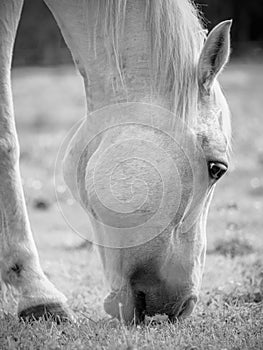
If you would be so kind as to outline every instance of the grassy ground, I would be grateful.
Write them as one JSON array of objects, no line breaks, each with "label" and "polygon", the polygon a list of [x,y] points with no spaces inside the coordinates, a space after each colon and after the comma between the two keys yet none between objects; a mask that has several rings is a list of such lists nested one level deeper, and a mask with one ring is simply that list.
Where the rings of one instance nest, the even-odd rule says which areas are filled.
[{"label": "grassy ground", "polygon": [[[233,150],[231,170],[218,186],[210,212],[208,226],[208,252],[201,296],[198,306],[192,317],[178,324],[171,324],[164,320],[148,320],[144,326],[124,327],[119,322],[109,319],[102,309],[102,302],[105,291],[102,273],[96,256],[92,250],[82,246],[83,241],[67,226],[57,207],[53,185],[54,166],[59,145],[68,128],[84,115],[83,90],[81,83],[73,69],[69,67],[50,69],[18,69],[13,71],[13,83],[17,125],[21,146],[21,165],[24,187],[31,221],[43,268],[47,275],[68,298],[69,304],[79,317],[79,324],[74,325],[66,324],[58,326],[49,322],[40,321],[30,325],[18,322],[14,314],[14,303],[0,304],[0,349],[136,349],[237,349],[263,349],[263,181],[263,70],[261,65],[235,64],[229,66],[221,79],[233,114]],[[65,209],[74,210],[75,204],[68,199],[65,187],[59,186],[59,199]]]}]

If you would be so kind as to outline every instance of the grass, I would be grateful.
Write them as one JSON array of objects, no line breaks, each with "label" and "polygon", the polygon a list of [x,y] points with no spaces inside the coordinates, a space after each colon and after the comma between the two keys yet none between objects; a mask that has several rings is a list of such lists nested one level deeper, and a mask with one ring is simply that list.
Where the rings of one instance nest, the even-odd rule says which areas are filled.
[{"label": "grass", "polygon": [[[43,268],[46,274],[68,298],[69,304],[78,317],[78,323],[57,325],[49,321],[40,321],[30,324],[19,322],[15,315],[15,303],[9,295],[9,303],[0,302],[0,349],[177,349],[181,350],[208,349],[263,349],[263,343],[263,215],[263,130],[262,109],[263,74],[262,65],[234,63],[223,74],[222,81],[233,115],[233,150],[231,170],[219,184],[211,207],[208,224],[208,252],[200,300],[193,316],[179,323],[172,324],[164,319],[148,319],[145,325],[125,327],[117,321],[109,318],[101,308],[106,289],[97,257],[83,239],[70,230],[57,208],[53,184],[54,165],[59,146],[66,132],[85,113],[83,86],[72,67],[15,69],[13,73],[13,83],[17,125],[21,147],[21,168],[28,209]],[[69,200],[66,189],[61,185],[58,196],[64,208],[74,211],[76,205]],[[84,228],[85,223],[79,220]]]}]

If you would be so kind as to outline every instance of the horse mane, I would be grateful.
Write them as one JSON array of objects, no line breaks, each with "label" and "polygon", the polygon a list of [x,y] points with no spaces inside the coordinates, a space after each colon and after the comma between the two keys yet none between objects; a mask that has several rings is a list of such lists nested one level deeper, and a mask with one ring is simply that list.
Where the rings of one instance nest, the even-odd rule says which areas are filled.
[{"label": "horse mane", "polygon": [[149,6],[148,17],[150,24],[151,31],[152,65],[152,71],[155,75],[156,86],[160,90],[170,92],[173,102],[172,109],[179,118],[183,120],[190,117],[197,109],[198,87],[196,66],[204,43],[205,32],[200,21],[198,11],[189,0],[167,0],[163,1],[157,0],[152,1],[148,0],[147,5]]},{"label": "horse mane", "polygon": [[[168,97],[171,102],[171,111],[175,113],[177,117],[184,120],[194,114],[197,107],[198,91],[196,71],[196,66],[204,41],[206,32],[203,27],[198,11],[190,0],[144,0],[145,22],[150,35],[151,49],[151,79],[153,83],[153,89],[157,94],[161,92]],[[99,27],[103,30],[102,35],[104,36],[105,48],[111,63],[115,65],[114,70],[117,70],[121,82],[125,88],[125,78],[121,69],[122,65],[121,59],[120,44],[121,37],[124,31],[127,0],[89,0],[88,4],[93,7],[95,2],[97,5],[97,13],[96,24],[100,23]],[[95,44],[97,30],[95,28],[93,36]]]}]

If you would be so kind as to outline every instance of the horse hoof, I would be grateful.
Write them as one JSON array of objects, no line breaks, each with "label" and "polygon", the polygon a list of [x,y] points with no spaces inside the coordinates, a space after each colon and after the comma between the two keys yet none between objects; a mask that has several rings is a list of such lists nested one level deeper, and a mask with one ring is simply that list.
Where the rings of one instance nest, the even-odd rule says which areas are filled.
[{"label": "horse hoof", "polygon": [[63,322],[76,322],[76,320],[71,310],[66,306],[56,302],[52,303],[42,304],[39,304],[25,309],[21,311],[20,311],[18,315],[19,319],[29,322],[35,321],[40,319],[49,320],[55,321],[58,325],[59,324]]}]

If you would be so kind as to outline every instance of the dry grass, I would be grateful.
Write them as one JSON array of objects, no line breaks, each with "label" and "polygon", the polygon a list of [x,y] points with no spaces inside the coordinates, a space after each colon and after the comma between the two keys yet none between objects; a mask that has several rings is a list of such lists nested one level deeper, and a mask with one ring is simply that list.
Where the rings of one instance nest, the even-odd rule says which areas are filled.
[{"label": "dry grass", "polygon": [[[263,70],[261,65],[231,64],[224,74],[222,80],[233,114],[234,144],[232,170],[218,186],[210,212],[208,227],[208,253],[200,302],[193,316],[181,323],[171,324],[166,321],[155,322],[150,319],[145,325],[124,328],[119,322],[109,319],[102,310],[102,302],[105,291],[101,270],[95,254],[89,249],[81,246],[84,241],[71,231],[65,223],[56,206],[53,185],[53,171],[58,147],[67,129],[84,115],[83,90],[81,84],[72,68],[66,67],[51,69],[31,69],[15,70],[13,75],[17,125],[21,144],[21,163],[24,186],[31,220],[43,267],[47,275],[68,297],[70,305],[79,317],[79,323],[75,325],[69,324],[56,325],[51,322],[40,321],[31,325],[17,322],[12,304],[0,306],[3,310],[0,314],[0,349],[168,349],[262,349],[263,339],[263,264],[262,260],[263,246],[263,176],[263,121],[262,117],[263,105],[262,93],[263,89]],[[74,208],[74,204],[68,201],[65,189],[61,188],[59,196],[64,206]]]}]

